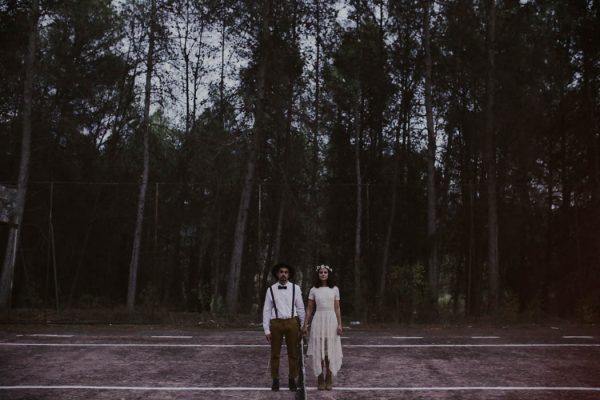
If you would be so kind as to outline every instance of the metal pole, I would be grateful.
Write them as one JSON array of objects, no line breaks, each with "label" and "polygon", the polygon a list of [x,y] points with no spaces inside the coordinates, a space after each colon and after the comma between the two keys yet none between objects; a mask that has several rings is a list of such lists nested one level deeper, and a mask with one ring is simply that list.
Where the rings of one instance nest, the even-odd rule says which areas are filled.
[{"label": "metal pole", "polygon": [[154,233],[154,274],[158,274],[159,263],[158,256],[158,210],[159,190],[159,186],[158,181],[155,185],[155,210]]},{"label": "metal pole", "polygon": [[57,271],[56,258],[55,241],[53,223],[53,202],[54,182],[52,182],[51,185],[50,216],[50,235],[52,251],[53,267],[54,282],[56,311],[59,312],[59,303],[58,286]]},{"label": "metal pole", "polygon": [[46,310],[48,301],[49,279],[51,259],[51,244],[50,240],[51,234],[52,205],[52,188],[53,182],[50,183],[49,199],[48,208],[49,206],[48,219],[48,226],[47,249],[47,257],[46,276],[45,280],[44,301],[43,300],[44,308],[44,320],[47,321]]},{"label": "metal pole", "polygon": [[261,295],[260,291],[263,274],[264,270],[264,266],[265,262],[262,256],[262,231],[261,227],[262,211],[262,184],[258,183],[258,187],[257,216],[257,252],[256,254],[258,277],[255,284],[255,294],[256,298],[254,303],[260,305],[261,303]]}]

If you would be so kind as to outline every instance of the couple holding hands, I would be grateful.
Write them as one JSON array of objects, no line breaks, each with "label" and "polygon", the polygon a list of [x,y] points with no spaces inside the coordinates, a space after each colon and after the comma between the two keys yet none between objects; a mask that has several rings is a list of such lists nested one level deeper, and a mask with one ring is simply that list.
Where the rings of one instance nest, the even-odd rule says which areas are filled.
[{"label": "couple holding hands", "polygon": [[309,293],[308,306],[305,312],[301,288],[290,281],[294,275],[294,269],[287,264],[279,263],[273,267],[272,273],[278,282],[269,287],[266,294],[263,310],[263,326],[266,337],[271,346],[271,362],[272,390],[279,390],[279,367],[281,346],[284,338],[286,343],[289,367],[289,389],[294,392],[297,388],[298,364],[300,335],[308,336],[308,354],[311,358],[311,365],[314,373],[317,377],[319,390],[332,390],[333,376],[337,375],[342,363],[342,353],[341,342],[342,326],[339,289],[333,282],[333,269],[327,265],[320,265],[315,268],[314,284]]}]

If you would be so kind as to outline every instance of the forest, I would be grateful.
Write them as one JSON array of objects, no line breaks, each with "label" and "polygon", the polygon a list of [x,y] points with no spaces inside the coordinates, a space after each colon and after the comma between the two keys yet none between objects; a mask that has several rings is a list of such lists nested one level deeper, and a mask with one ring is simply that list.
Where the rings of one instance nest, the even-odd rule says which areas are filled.
[{"label": "forest", "polygon": [[558,317],[593,323],[600,317],[600,0],[0,0],[0,255],[2,262],[0,309],[121,308],[131,312],[148,308],[218,315],[258,314],[274,263],[283,261],[296,268],[295,280],[308,294],[316,264],[331,265],[341,293],[344,316],[363,321],[424,322],[487,317],[516,321]]}]

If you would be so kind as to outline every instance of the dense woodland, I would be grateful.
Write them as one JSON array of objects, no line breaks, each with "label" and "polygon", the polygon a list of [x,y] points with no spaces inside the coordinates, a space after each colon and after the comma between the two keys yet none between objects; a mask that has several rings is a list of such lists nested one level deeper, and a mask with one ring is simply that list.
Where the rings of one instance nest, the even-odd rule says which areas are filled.
[{"label": "dense woodland", "polygon": [[343,314],[360,320],[410,322],[486,317],[533,320],[552,316],[593,322],[600,316],[600,0],[0,0],[0,180],[3,190],[17,193],[9,219],[0,224],[0,254],[3,258],[0,306],[13,308],[122,307],[130,311],[146,308],[212,313],[257,313],[274,263],[284,260],[297,268],[296,280],[307,290],[311,284],[314,265],[325,263],[334,268],[342,295]]}]

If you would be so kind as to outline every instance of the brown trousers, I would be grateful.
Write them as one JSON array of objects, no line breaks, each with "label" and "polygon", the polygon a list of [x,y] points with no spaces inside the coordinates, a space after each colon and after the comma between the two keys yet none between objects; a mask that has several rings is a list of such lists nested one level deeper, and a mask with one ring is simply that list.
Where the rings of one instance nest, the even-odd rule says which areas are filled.
[{"label": "brown trousers", "polygon": [[279,379],[280,353],[284,336],[288,355],[289,373],[289,378],[296,378],[298,375],[298,360],[299,326],[297,317],[287,319],[273,319],[270,321],[271,339],[271,374],[273,379]]}]

